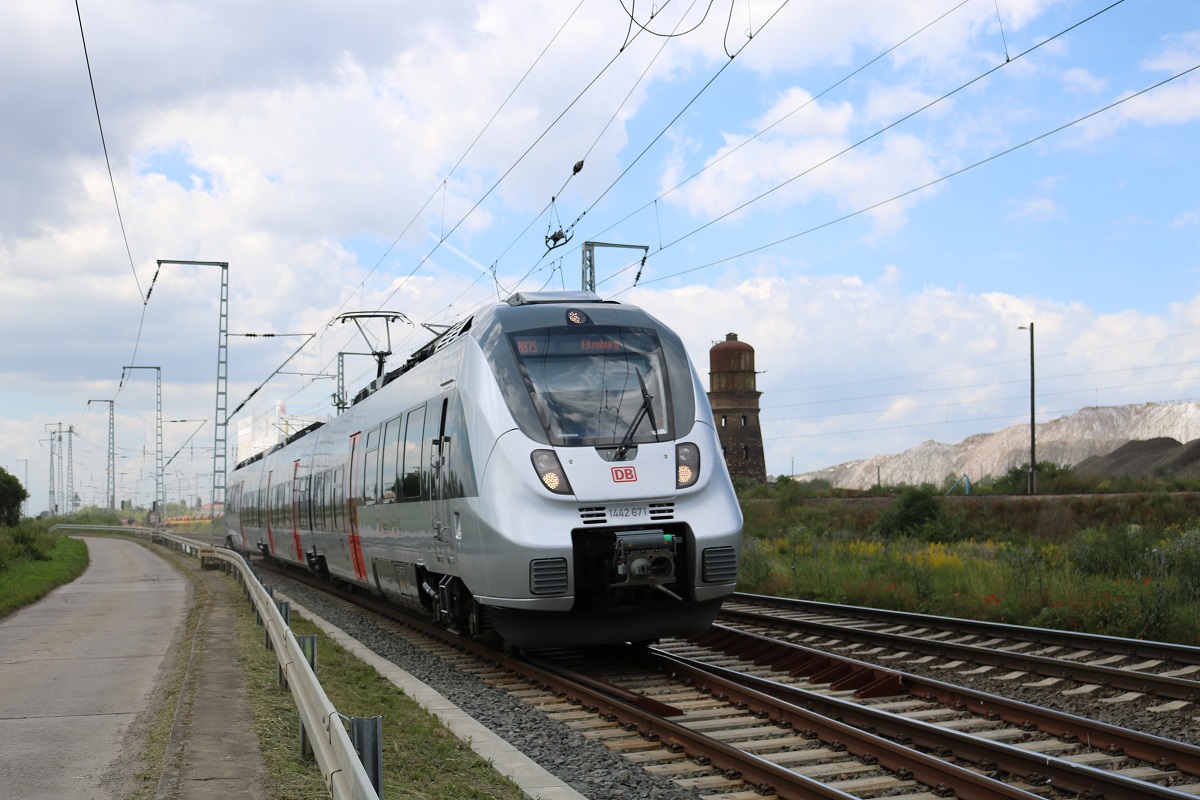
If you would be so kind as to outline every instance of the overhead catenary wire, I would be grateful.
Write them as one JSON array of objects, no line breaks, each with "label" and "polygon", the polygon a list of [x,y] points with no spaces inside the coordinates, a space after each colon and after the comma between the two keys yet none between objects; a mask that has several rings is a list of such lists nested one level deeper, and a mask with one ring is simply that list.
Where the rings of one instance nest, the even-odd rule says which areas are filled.
[{"label": "overhead catenary wire", "polygon": [[[700,225],[663,246],[656,255],[692,237],[715,224],[743,210],[803,177],[843,156],[955,95],[1012,63],[1049,44],[1125,2],[1125,0],[1116,1],[1035,44],[1002,63],[997,64],[947,92],[781,182]],[[1067,124],[913,189],[815,227],[723,259],[645,282],[650,283],[707,268],[786,242],[836,223],[855,217],[935,185],[1074,125],[1136,96],[1132,95]],[[1137,93],[1142,94],[1183,75],[1186,71]],[[603,283],[616,277],[617,273],[597,283]]]},{"label": "overhead catenary wire", "polygon": [[[391,300],[416,273],[439,250],[443,242],[455,233],[462,224],[467,221],[487,198],[529,154],[536,146],[562,119],[571,108],[584,96],[618,59],[628,46],[628,40],[622,47],[600,70],[588,83],[566,106],[507,169],[483,194],[459,220],[449,230],[442,233],[439,240],[429,252],[398,282],[396,287],[379,303],[379,309]],[[367,279],[377,270],[379,266],[419,216],[437,194],[436,189],[422,208],[409,223],[371,270],[359,285],[359,291],[363,288]],[[549,47],[567,25],[565,21],[555,36],[542,52],[543,56]],[[536,59],[524,76],[527,76],[536,64]],[[580,6],[576,7],[567,21],[568,23]],[[466,154],[455,164],[455,169],[461,163]],[[549,209],[550,203],[538,216],[545,213]],[[348,299],[339,305],[339,310],[345,306]],[[403,344],[408,341],[407,337],[398,344]],[[515,89],[510,93],[509,98],[515,93]],[[493,121],[500,109],[492,117]],[[670,0],[666,1],[664,7],[669,4]],[[475,141],[477,142],[479,137],[477,136]],[[474,141],[470,147],[474,147]],[[492,124],[490,119],[488,125]],[[540,60],[541,54],[537,59]],[[529,225],[532,226],[533,220]],[[636,38],[637,34],[632,37]],[[524,81],[524,77],[520,80]],[[507,99],[503,102],[507,103]]]},{"label": "overhead catenary wire", "polygon": [[[742,52],[756,33],[761,32],[790,0],[784,0],[760,27],[758,31],[750,34],[747,40],[737,52],[729,55],[729,59],[717,71],[700,90],[695,93],[692,97],[660,131],[633,160],[626,168],[591,204],[588,209],[581,213],[571,225],[570,230],[574,229],[587,213],[598,204],[609,191],[616,186],[653,146],[674,124],[701,95],[710,87],[729,65],[734,57]],[[542,263],[546,254],[544,252],[542,257],[518,280],[518,285],[543,268]],[[618,109],[602,129],[587,152],[589,154],[621,108]],[[653,59],[630,90],[630,94],[642,80],[649,68],[653,63]],[[644,266],[645,262],[644,258],[638,263]],[[655,57],[663,51],[661,47]],[[962,0],[967,3],[970,0]]]},{"label": "overhead catenary wire", "polygon": [[[75,0],[75,8],[87,74],[105,162],[115,208],[124,247],[142,306],[132,355],[128,363],[135,364],[145,321],[147,304],[149,297],[149,290],[143,294],[134,262],[116,187],[99,105],[95,83],[79,2]],[[120,392],[119,387],[114,397]]]},{"label": "overhead catenary wire", "polygon": [[[449,180],[466,158],[532,72],[582,6],[585,0],[579,0],[579,2],[511,90],[477,134],[430,196],[405,226],[364,277],[359,285],[360,289],[379,267],[407,232],[437,195],[439,190],[444,192]],[[336,308],[339,312],[345,305],[348,299]],[[443,230],[442,239],[447,235]]]},{"label": "overhead catenary wire", "polygon": [[102,121],[94,79],[90,61],[79,2],[75,0],[75,7],[88,76],[103,152],[117,216],[126,252],[133,275],[138,288],[139,296],[144,301],[148,298],[143,297],[134,264],[116,189]]},{"label": "overhead catenary wire", "polygon": [[1070,128],[1200,69],[1200,63],[1062,125],[932,180],[870,205],[795,233],[711,262],[652,279],[644,283],[658,282],[726,263],[807,235],[866,213],[934,186],[989,163]]},{"label": "overhead catenary wire", "polygon": [[661,225],[657,216],[657,203],[681,188],[787,120],[878,62],[933,26],[972,1],[963,0],[959,3],[880,53],[805,101],[711,160],[702,167],[657,196],[651,201],[639,207],[600,231],[595,236],[601,236],[654,204],[659,236],[659,249],[662,249]]},{"label": "overhead catenary wire", "polygon": [[[580,220],[599,204],[603,199],[674,125],[678,120],[717,80],[753,40],[752,34],[735,53],[729,54],[728,58],[700,89],[682,106],[672,118],[631,161],[622,171],[579,216]],[[756,33],[761,33],[790,1],[784,0],[765,21]]]}]

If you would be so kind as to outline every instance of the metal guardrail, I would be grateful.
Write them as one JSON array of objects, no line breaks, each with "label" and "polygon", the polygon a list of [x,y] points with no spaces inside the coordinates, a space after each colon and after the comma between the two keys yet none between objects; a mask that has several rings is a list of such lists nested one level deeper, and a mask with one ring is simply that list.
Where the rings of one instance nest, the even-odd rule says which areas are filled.
[{"label": "metal guardrail", "polygon": [[216,559],[236,567],[240,578],[259,614],[278,660],[279,666],[296,703],[302,726],[310,734],[305,737],[311,746],[331,797],[335,800],[379,800],[379,796],[336,710],[321,686],[297,640],[288,627],[274,600],[241,555],[221,548],[201,546],[190,540],[157,530],[122,526],[72,525],[60,524],[50,530],[85,530],[127,533],[178,549],[202,559]]}]

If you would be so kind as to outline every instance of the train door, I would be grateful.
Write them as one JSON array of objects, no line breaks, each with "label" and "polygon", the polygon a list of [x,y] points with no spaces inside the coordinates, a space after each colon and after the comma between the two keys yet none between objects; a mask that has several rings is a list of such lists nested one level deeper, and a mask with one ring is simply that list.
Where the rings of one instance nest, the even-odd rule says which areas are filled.
[{"label": "train door", "polygon": [[451,441],[446,435],[446,429],[449,400],[443,397],[437,436],[431,440],[430,467],[430,492],[433,528],[437,561],[449,564],[455,564],[457,539],[462,535],[457,515],[450,510],[450,500],[453,494],[450,484],[452,474],[449,468]]},{"label": "train door", "polygon": [[265,518],[268,541],[268,551],[273,555],[276,549],[273,534],[273,524],[275,520],[276,509],[272,493],[272,483],[273,471],[268,471],[267,475],[266,492],[265,498],[267,506]]},{"label": "train door", "polygon": [[347,536],[351,554],[351,558],[356,578],[360,580],[367,580],[367,575],[361,545],[358,516],[359,486],[360,480],[358,462],[360,447],[361,432],[351,434],[349,445],[349,490],[345,499],[347,522]]},{"label": "train door", "polygon": [[246,549],[248,546],[245,535],[245,525],[247,509],[245,490],[245,482],[241,481],[236,486],[236,491],[238,499],[238,535],[239,535],[242,549]]},{"label": "train door", "polygon": [[296,560],[303,564],[305,560],[300,536],[301,520],[301,513],[307,513],[307,509],[302,507],[305,493],[301,491],[300,460],[296,459],[293,465],[292,488],[290,507],[291,511],[290,518]]}]

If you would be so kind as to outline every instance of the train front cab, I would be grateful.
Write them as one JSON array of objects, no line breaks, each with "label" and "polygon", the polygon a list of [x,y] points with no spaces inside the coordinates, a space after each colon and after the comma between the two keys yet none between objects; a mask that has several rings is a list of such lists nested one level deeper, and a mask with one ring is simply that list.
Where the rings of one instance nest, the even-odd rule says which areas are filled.
[{"label": "train front cab", "polygon": [[508,641],[524,646],[603,641],[639,641],[694,632],[712,623],[722,599],[734,589],[742,520],[720,453],[705,396],[678,337],[638,309],[614,304],[574,305],[567,303],[498,312],[496,323],[503,332],[481,338],[502,394],[520,429],[503,434],[491,452],[480,492],[480,524],[493,526],[482,538],[502,540],[504,559],[484,558],[493,625]]}]

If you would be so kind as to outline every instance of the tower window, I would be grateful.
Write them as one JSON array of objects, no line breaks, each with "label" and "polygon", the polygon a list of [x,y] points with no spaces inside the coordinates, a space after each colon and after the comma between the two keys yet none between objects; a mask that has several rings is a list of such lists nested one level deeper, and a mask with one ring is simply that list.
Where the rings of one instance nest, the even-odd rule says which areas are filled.
[{"label": "tower window", "polygon": [[747,419],[746,415],[742,415],[741,418],[741,427],[745,427],[747,423]]},{"label": "tower window", "polygon": [[744,445],[742,449],[743,451],[742,456],[743,460],[748,460],[749,456],[749,452],[748,447]]},{"label": "tower window", "polygon": [[723,415],[721,418],[721,427],[726,427],[727,417]]}]

